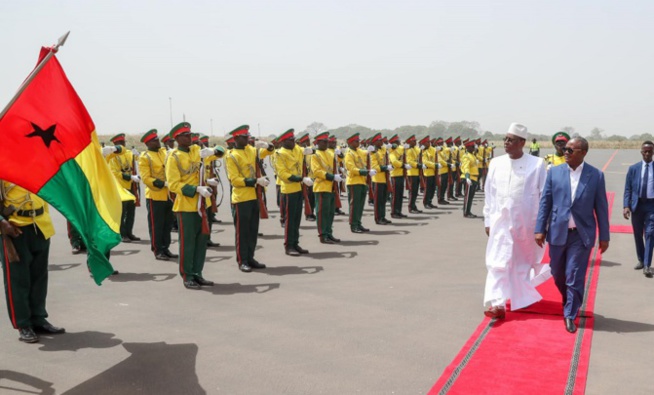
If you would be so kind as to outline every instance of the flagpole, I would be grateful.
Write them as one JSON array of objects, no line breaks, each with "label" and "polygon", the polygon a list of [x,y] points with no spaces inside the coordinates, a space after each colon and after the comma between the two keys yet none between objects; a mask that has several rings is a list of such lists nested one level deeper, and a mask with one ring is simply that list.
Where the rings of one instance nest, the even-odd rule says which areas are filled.
[{"label": "flagpole", "polygon": [[62,46],[64,45],[71,31],[69,31],[59,38],[57,44],[54,45],[49,52],[41,61],[30,74],[27,78],[21,85],[18,90],[7,105],[5,107],[0,114],[0,118],[1,120],[9,109],[23,92],[29,84],[36,76],[58,50]]}]

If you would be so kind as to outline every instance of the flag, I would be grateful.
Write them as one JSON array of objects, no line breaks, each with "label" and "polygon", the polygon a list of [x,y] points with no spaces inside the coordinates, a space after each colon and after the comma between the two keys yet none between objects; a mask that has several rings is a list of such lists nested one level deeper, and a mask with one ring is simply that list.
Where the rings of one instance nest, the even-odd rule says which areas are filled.
[{"label": "flag", "polygon": [[[122,204],[115,180],[102,154],[94,124],[85,107],[67,78],[57,58],[53,55],[47,61],[0,120],[0,178],[18,185],[41,197],[60,212],[80,233],[88,252],[87,263],[95,281],[98,285],[114,271],[107,257],[110,250],[121,241],[119,233]],[[52,48],[42,48],[37,65],[43,61]]]}]

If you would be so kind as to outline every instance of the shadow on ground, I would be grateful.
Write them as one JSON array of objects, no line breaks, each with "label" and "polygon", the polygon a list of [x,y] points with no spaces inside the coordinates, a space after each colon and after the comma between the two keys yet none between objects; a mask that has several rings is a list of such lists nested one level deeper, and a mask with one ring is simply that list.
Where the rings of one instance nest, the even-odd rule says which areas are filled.
[{"label": "shadow on ground", "polygon": [[84,332],[68,332],[64,334],[56,335],[39,335],[39,341],[41,345],[40,351],[54,352],[59,351],[75,351],[87,348],[98,349],[114,347],[122,343],[122,340],[115,338],[115,334],[93,331],[86,331]]},{"label": "shadow on ground", "polygon": [[261,271],[261,273],[274,276],[294,275],[303,274],[315,274],[324,270],[323,266],[306,266],[302,267],[294,266],[281,266],[277,267],[268,267],[264,270]]},{"label": "shadow on ground", "polygon": [[170,280],[177,276],[177,274],[171,273],[132,273],[120,272],[120,274],[112,276],[108,278],[111,282],[144,282],[146,281],[161,282]]},{"label": "shadow on ground", "polygon": [[[6,393],[6,391],[13,394],[34,394],[47,395],[56,394],[52,383],[27,374],[9,370],[0,370],[0,393]],[[24,387],[30,387],[27,389]]]},{"label": "shadow on ground", "polygon": [[251,284],[243,284],[237,283],[221,284],[217,283],[211,287],[203,287],[202,291],[213,293],[215,295],[231,295],[247,293],[255,293],[262,294],[280,288],[280,283]]}]

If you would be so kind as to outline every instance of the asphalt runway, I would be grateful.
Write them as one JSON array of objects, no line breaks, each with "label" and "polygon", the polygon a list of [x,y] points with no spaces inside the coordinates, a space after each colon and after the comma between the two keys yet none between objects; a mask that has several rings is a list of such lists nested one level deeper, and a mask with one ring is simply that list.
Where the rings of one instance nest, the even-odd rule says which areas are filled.
[{"label": "asphalt runway", "polygon": [[[208,250],[204,276],[217,284],[199,291],[185,290],[175,262],[156,261],[148,246],[145,204],[137,210],[135,233],[145,241],[117,246],[110,259],[120,274],[105,281],[99,288],[88,276],[84,255],[71,255],[64,220],[57,212],[52,214],[57,233],[51,243],[48,309],[51,323],[67,328],[67,334],[42,338],[38,344],[22,344],[8,319],[4,302],[0,308],[0,394],[404,394],[426,394],[483,318],[482,298],[486,274],[484,255],[486,239],[482,219],[463,219],[460,201],[379,227],[373,223],[372,207],[366,206],[363,223],[373,231],[366,234],[350,234],[347,217],[336,217],[334,235],[344,241],[336,246],[319,244],[315,222],[302,221],[301,244],[311,254],[294,258],[284,255],[282,230],[274,202],[274,188],[269,188],[268,197],[271,219],[260,221],[263,234],[255,258],[269,266],[266,270],[243,274],[237,269],[234,250],[234,229],[227,200],[221,206],[211,238],[222,246]],[[614,233],[602,263],[595,311],[596,318],[587,388],[588,394],[651,394],[650,348],[654,327],[654,312],[648,305],[654,282],[633,269],[636,260],[632,235]],[[627,166],[641,159],[637,150],[618,151],[606,170],[607,190],[617,192],[611,222],[623,225],[621,201]],[[602,169],[615,150],[591,150],[586,161]],[[500,380],[510,380],[512,372],[495,372],[491,366],[484,374],[497,374]],[[483,194],[478,197],[472,213],[482,214]]]}]

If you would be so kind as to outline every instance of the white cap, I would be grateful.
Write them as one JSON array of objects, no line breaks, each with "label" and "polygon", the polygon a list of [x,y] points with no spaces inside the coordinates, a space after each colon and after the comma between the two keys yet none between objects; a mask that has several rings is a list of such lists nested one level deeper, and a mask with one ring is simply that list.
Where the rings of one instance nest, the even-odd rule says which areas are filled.
[{"label": "white cap", "polygon": [[507,134],[511,134],[522,138],[526,140],[528,136],[527,133],[527,127],[521,124],[513,122],[509,127]]}]

